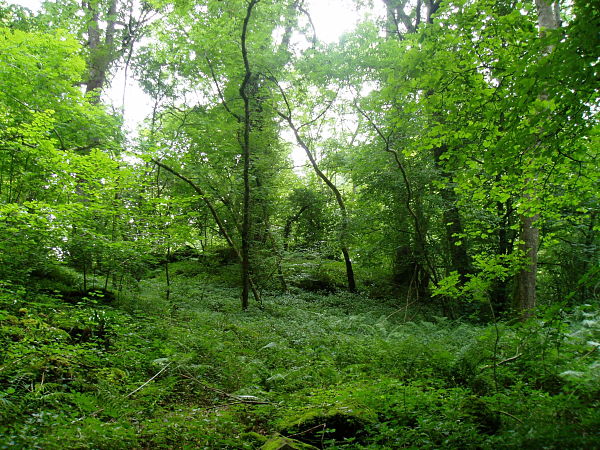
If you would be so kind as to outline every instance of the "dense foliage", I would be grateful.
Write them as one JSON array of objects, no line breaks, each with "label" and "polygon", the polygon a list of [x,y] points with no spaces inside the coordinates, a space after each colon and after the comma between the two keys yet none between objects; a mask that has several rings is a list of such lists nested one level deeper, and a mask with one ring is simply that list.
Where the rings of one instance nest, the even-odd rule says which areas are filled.
[{"label": "dense foliage", "polygon": [[[46,1],[38,12],[0,2],[0,419],[0,447],[37,448],[583,448],[598,445],[600,366],[598,175],[600,9],[592,0],[578,0],[565,5],[544,0],[346,1],[345,7],[362,20],[335,43],[322,43],[310,17],[311,3],[303,0],[63,1]],[[113,106],[107,92],[115,73],[133,76],[152,102],[134,134],[124,126],[123,109]],[[136,103],[123,95],[125,112]],[[305,166],[294,168],[300,152]]]},{"label": "dense foliage", "polygon": [[[2,447],[30,448],[259,448],[275,431],[321,448],[497,448],[592,448],[598,440],[598,389],[600,378],[596,356],[600,326],[597,310],[589,306],[547,309],[529,323],[480,325],[450,321],[427,310],[345,293],[327,295],[305,292],[265,297],[262,308],[240,313],[236,290],[230,287],[233,272],[216,257],[200,262],[173,263],[170,302],[164,298],[165,279],[162,271],[140,283],[134,294],[117,302],[100,292],[79,298],[28,292],[7,284],[2,287],[0,314],[4,354],[0,381],[4,387],[0,398]],[[50,276],[55,291],[64,283],[82,282],[80,274],[62,269]]]}]

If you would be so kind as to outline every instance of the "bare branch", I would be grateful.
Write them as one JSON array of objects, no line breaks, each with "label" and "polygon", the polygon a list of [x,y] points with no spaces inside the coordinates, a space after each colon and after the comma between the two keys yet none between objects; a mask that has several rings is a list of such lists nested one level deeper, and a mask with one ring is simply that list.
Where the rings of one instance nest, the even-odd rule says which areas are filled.
[{"label": "bare branch", "polygon": [[332,106],[337,98],[339,92],[339,88],[338,91],[336,91],[335,95],[329,102],[322,112],[319,114],[313,119],[305,123],[301,124],[298,128],[299,130],[308,125],[310,125],[314,123],[327,113],[327,112]]},{"label": "bare branch", "polygon": [[312,20],[311,16],[308,11],[303,8],[302,6],[298,5],[298,10],[302,12],[307,18],[311,27],[313,32],[312,43],[313,48],[316,47],[317,42],[317,38],[316,29]]},{"label": "bare branch", "polygon": [[167,363],[162,369],[153,376],[140,386],[134,390],[129,393],[126,397],[127,398],[131,396],[141,390],[153,380],[156,378],[169,367],[172,363],[172,362]]}]

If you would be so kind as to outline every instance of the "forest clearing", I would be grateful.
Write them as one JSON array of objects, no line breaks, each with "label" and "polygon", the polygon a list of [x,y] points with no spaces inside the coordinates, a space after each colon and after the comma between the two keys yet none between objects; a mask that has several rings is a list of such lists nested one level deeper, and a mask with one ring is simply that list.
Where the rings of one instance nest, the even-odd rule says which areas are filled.
[{"label": "forest clearing", "polygon": [[147,0],[52,0],[26,6],[0,2],[0,448],[89,449],[219,448],[260,449],[531,448],[590,449],[600,447],[600,266],[598,210],[600,9],[596,1],[502,0]]}]

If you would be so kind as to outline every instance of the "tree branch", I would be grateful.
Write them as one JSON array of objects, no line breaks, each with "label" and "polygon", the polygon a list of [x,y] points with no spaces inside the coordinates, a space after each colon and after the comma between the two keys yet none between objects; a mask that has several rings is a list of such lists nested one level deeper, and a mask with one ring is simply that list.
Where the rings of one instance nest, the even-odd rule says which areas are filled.
[{"label": "tree branch", "polygon": [[205,53],[205,59],[207,62],[214,84],[216,88],[222,104],[228,113],[234,117],[238,122],[242,123],[242,117],[236,113],[233,112],[229,107],[227,103],[223,93],[221,89],[218,82],[210,60]]},{"label": "tree branch", "polygon": [[297,143],[305,152],[317,176],[325,183],[335,196],[342,218],[342,224],[340,232],[340,248],[343,254],[346,266],[348,282],[348,289],[351,293],[356,291],[356,287],[352,265],[347,244],[348,234],[348,216],[346,206],[342,196],[339,190],[331,180],[321,171],[315,158],[308,145],[300,134],[299,127],[295,126],[292,118],[290,105],[285,92],[276,80],[273,80],[277,86],[284,100],[288,111],[288,116],[277,110],[276,111],[279,116],[286,121],[293,132]]},{"label": "tree branch", "polygon": [[431,273],[433,283],[437,288],[438,282],[437,274],[428,254],[426,247],[426,236],[422,229],[417,215],[413,209],[411,204],[413,200],[413,193],[410,181],[407,175],[407,172],[397,152],[391,148],[389,136],[385,136],[382,131],[375,123],[367,113],[360,108],[356,102],[353,103],[358,112],[369,122],[376,132],[384,142],[384,150],[392,155],[401,173],[407,192],[407,196],[405,204],[408,211],[412,218],[413,218],[415,230],[419,239],[422,253],[428,268]]},{"label": "tree branch", "polygon": [[[153,158],[150,160],[156,165],[162,168],[183,181],[193,188],[200,196],[210,211],[221,233],[230,247],[235,253],[239,261],[242,262],[242,255],[227,231],[215,208],[207,197],[204,191],[195,183],[169,166]],[[249,283],[254,297],[258,304],[262,303],[261,297],[256,286],[250,276]]]}]

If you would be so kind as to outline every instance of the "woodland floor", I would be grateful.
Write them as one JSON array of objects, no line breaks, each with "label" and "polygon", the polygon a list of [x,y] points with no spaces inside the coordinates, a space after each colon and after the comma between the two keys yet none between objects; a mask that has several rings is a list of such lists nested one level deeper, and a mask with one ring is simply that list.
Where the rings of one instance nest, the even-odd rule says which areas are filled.
[{"label": "woodland floor", "polygon": [[0,285],[0,448],[261,448],[275,432],[319,448],[600,448],[599,354],[600,316],[591,306],[547,309],[525,324],[480,324],[442,319],[424,307],[405,306],[405,299],[384,299],[344,293],[322,294],[294,289],[288,294],[265,294],[262,309],[254,305],[246,312],[240,311],[238,287],[229,287],[238,270],[232,265],[213,270],[191,260],[173,263],[170,300],[165,300],[165,280],[161,270],[113,302],[108,293],[72,298],[65,292],[77,275],[61,268],[29,292],[13,285]]}]

